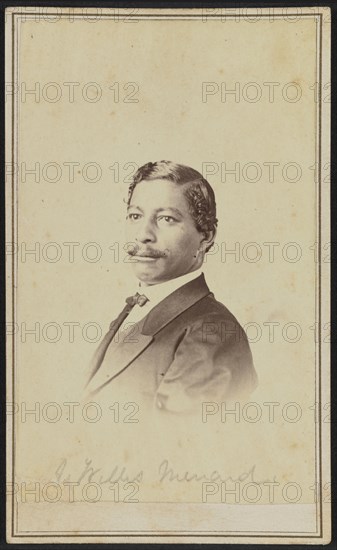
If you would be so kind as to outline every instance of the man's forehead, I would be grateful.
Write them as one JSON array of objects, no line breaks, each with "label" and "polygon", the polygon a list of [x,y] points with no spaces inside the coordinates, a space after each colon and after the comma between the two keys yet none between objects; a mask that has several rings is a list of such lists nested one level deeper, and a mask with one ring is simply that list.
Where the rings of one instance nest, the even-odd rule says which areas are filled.
[{"label": "man's forehead", "polygon": [[143,180],[136,185],[132,194],[131,203],[133,203],[136,198],[136,202],[143,197],[150,201],[149,205],[155,202],[162,201],[175,203],[178,201],[179,203],[184,202],[184,186],[168,180],[162,179],[157,180]]},{"label": "man's forehead", "polygon": [[175,188],[179,189],[180,185],[175,182],[168,179],[163,178],[160,178],[156,179],[145,179],[136,184],[135,189],[142,187],[143,188],[165,187],[175,189]]}]

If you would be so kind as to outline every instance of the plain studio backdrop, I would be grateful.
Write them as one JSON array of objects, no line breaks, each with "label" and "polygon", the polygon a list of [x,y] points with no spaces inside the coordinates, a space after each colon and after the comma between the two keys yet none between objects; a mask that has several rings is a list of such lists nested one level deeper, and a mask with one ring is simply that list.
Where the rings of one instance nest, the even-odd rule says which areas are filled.
[{"label": "plain studio backdrop", "polygon": [[[28,404],[75,401],[87,364],[98,343],[97,333],[104,335],[111,320],[116,316],[133,287],[131,266],[124,248],[125,199],[132,171],[147,162],[166,159],[191,166],[203,173],[215,189],[219,224],[215,250],[206,256],[205,275],[211,291],[232,311],[247,332],[260,385],[250,399],[263,407],[264,402],[280,402],[279,411],[289,402],[296,402],[303,413],[298,421],[285,421],[280,412],[274,424],[265,417],[255,424],[246,421],[238,425],[229,450],[225,444],[223,423],[214,426],[219,453],[211,452],[216,469],[226,456],[226,472],[233,475],[257,463],[261,478],[296,479],[308,488],[314,481],[314,411],[308,408],[315,403],[315,286],[317,265],[315,259],[317,196],[314,167],[316,160],[316,119],[315,84],[317,80],[316,25],[314,18],[292,22],[262,20],[254,22],[241,20],[141,21],[125,23],[104,19],[97,21],[22,21],[19,32],[18,78],[21,85],[19,107],[18,261],[17,320],[21,331],[37,327],[39,342],[29,333],[17,342],[18,398]],[[22,476],[49,475],[64,456],[75,456],[80,463],[88,455],[76,426],[65,422],[24,425],[20,430],[19,454],[23,459]],[[96,424],[95,429],[95,450],[110,445],[106,433]],[[37,249],[40,257],[24,253],[25,249]],[[296,407],[287,411],[289,418],[297,417]],[[247,453],[238,453],[244,437]],[[142,447],[139,455],[147,462],[146,448]],[[154,445],[151,457],[160,452]],[[38,448],[30,443],[38,438]]]}]

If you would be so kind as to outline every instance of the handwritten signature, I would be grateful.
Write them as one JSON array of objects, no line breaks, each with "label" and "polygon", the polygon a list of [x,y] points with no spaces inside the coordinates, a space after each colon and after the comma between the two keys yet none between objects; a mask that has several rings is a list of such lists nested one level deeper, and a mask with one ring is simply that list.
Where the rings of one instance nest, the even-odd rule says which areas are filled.
[{"label": "handwritten signature", "polygon": [[[108,474],[104,473],[101,467],[96,468],[93,463],[92,459],[86,458],[84,462],[84,466],[80,473],[72,477],[68,469],[68,462],[65,457],[55,471],[55,480],[60,483],[72,481],[78,483],[90,483],[95,482],[101,484],[124,482],[124,483],[133,482],[139,483],[143,480],[144,474],[144,470],[139,470],[135,475],[131,475],[124,466],[115,465]],[[212,482],[253,482],[257,484],[261,484],[272,481],[268,479],[262,480],[256,479],[256,465],[254,465],[246,471],[242,472],[239,476],[235,477],[225,475],[215,470],[207,474],[187,471],[182,472],[178,472],[172,467],[166,458],[159,465],[158,470],[159,482]]]}]

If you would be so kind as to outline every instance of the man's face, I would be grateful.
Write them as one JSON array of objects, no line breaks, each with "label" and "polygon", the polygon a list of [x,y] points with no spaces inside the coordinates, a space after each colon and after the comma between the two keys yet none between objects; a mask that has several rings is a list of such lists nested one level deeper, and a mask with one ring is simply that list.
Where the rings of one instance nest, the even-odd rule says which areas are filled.
[{"label": "man's face", "polygon": [[160,179],[149,181],[143,181],[136,185],[132,195],[126,218],[126,234],[128,242],[128,249],[132,256],[131,260],[137,278],[148,285],[164,282],[195,270],[201,266],[203,261],[203,253],[198,251],[204,238],[203,234],[198,231],[189,211],[188,203],[183,193],[183,187],[167,180]]}]

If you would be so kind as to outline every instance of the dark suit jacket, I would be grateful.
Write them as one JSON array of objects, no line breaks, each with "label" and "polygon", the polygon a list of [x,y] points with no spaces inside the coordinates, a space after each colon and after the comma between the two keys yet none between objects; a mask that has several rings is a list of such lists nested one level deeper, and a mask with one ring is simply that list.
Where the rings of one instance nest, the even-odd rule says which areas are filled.
[{"label": "dark suit jacket", "polygon": [[127,402],[134,401],[139,404],[154,405],[158,410],[176,412],[187,412],[201,408],[202,402],[220,402],[241,398],[246,398],[255,387],[257,379],[247,338],[243,330],[235,318],[224,305],[215,300],[206,283],[203,274],[175,291],[153,308],[143,320],[133,326],[131,332],[123,341],[107,343],[111,336],[110,332],[105,336],[93,358],[91,376],[88,387],[91,396],[103,391],[110,399]]}]

